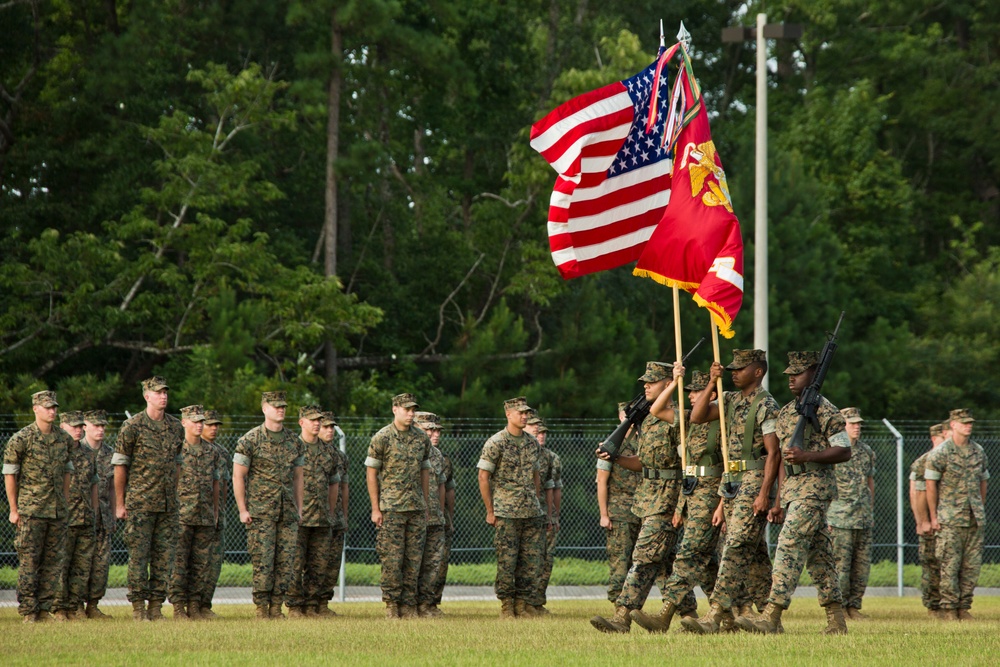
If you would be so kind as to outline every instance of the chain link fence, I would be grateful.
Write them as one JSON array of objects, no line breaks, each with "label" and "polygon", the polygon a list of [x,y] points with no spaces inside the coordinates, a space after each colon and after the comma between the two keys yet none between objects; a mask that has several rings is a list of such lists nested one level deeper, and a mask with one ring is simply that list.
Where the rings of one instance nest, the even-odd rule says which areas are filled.
[{"label": "chain link fence", "polygon": [[[561,456],[563,467],[561,522],[552,585],[600,585],[606,583],[605,534],[599,524],[596,497],[594,448],[615,427],[613,421],[550,420],[547,446]],[[908,501],[909,467],[913,460],[929,448],[928,422],[909,421],[893,423],[866,420],[862,437],[876,453],[874,546],[872,556],[874,585],[898,585],[902,593],[904,565],[917,564],[917,539]],[[448,584],[492,585],[495,572],[495,557],[492,544],[493,529],[485,523],[485,511],[479,494],[476,464],[484,441],[505,425],[501,419],[447,421],[439,446],[452,459],[456,484],[455,530]],[[390,420],[386,418],[342,418],[343,442],[349,460],[350,500],[343,581],[347,586],[378,585],[378,562],[374,551],[375,529],[371,521],[363,464],[371,435]],[[225,564],[219,586],[249,587],[252,582],[245,534],[230,490],[225,500],[226,526],[224,536]],[[13,548],[14,528],[5,520],[0,525],[0,588],[15,587],[17,558]],[[984,564],[1000,563],[1000,528],[994,520],[1000,510],[1000,492],[988,493]],[[228,417],[217,439],[231,454],[240,435],[261,422],[259,416]],[[983,445],[991,461],[1000,461],[1000,422],[977,422],[972,438]],[[113,539],[111,587],[124,586],[127,555],[122,539],[123,527],[120,523]],[[31,419],[31,415],[0,415],[0,442],[5,443],[12,434]],[[112,445],[123,415],[114,415],[106,438]],[[777,527],[769,526],[768,543],[776,543]],[[296,421],[289,419],[286,427],[297,429]],[[913,576],[907,573],[907,585],[914,585]]]}]

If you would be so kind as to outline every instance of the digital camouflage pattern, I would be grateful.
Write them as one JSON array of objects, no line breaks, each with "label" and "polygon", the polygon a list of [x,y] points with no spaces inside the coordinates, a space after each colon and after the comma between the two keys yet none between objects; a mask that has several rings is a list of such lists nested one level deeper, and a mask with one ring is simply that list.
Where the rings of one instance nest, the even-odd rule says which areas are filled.
[{"label": "digital camouflage pattern", "polygon": [[74,442],[70,449],[71,458],[74,469],[70,476],[70,490],[67,503],[68,515],[67,526],[76,527],[89,527],[93,534],[95,523],[95,509],[92,503],[92,491],[94,486],[99,480],[96,467],[96,463],[89,446],[81,442]]},{"label": "digital camouflage pattern", "polygon": [[379,509],[383,512],[390,511],[399,512],[424,511],[427,506],[421,482],[421,471],[430,468],[430,440],[422,430],[414,426],[405,431],[399,430],[391,423],[378,431],[371,439],[364,466],[379,470]]},{"label": "digital camouflage pattern", "polygon": [[295,505],[292,487],[295,467],[303,466],[305,462],[305,453],[300,439],[287,428],[272,433],[263,424],[252,429],[239,439],[236,446],[233,461],[248,468],[248,476],[246,488],[247,510],[253,519],[259,518],[271,521],[289,521],[298,522],[298,510]]},{"label": "digital camouflage pattern", "polygon": [[148,601],[162,603],[167,597],[168,581],[173,565],[179,527],[178,516],[175,507],[174,511],[158,512],[135,510],[128,510],[124,535],[124,541],[129,554],[127,578],[128,586],[127,598],[131,602]]},{"label": "digital camouflage pattern", "polygon": [[383,602],[394,602],[400,605],[413,606],[417,605],[417,591],[419,574],[423,555],[427,528],[425,509],[407,511],[383,511],[383,525],[377,530],[376,543],[376,550],[381,562],[381,575],[380,582]]},{"label": "digital camouflage pattern", "polygon": [[95,462],[91,448],[82,442],[75,442],[70,451],[74,469],[70,476],[70,492],[68,502],[68,526],[65,552],[63,556],[63,569],[65,581],[62,587],[63,595],[56,605],[57,609],[74,610],[83,602],[87,601],[87,585],[97,543],[95,524],[95,511],[92,504],[92,490],[98,479]]},{"label": "digital camouflage pattern", "polygon": [[285,602],[289,608],[301,608],[307,605],[326,603],[328,599],[325,595],[333,556],[332,543],[333,531],[330,526],[310,526],[300,525],[298,530],[297,545],[291,580],[288,587]]},{"label": "digital camouflage pattern", "polygon": [[550,450],[544,447],[539,446],[538,464],[540,484],[539,503],[543,514],[549,514],[552,508],[549,509],[547,499],[548,491],[555,488],[555,479],[553,475],[554,467],[554,453]]},{"label": "digital camouflage pattern", "polygon": [[741,485],[734,499],[723,498],[726,526],[723,549],[715,586],[710,596],[710,601],[728,609],[753,603],[761,605],[765,603],[771,587],[772,568],[764,537],[764,531],[767,523],[766,514],[754,515],[753,502],[759,494],[763,481],[763,470],[752,470],[743,473]]},{"label": "digital camouflage pattern", "polygon": [[834,465],[837,489],[837,498],[831,503],[828,515],[828,522],[832,527],[848,529],[870,529],[874,524],[873,498],[869,486],[869,479],[874,477],[876,454],[862,439],[852,444],[852,454],[850,460]]},{"label": "digital camouflage pattern", "polygon": [[683,533],[669,580],[661,588],[663,600],[679,606],[683,600],[697,585],[707,594],[711,595],[716,583],[718,563],[715,557],[718,546],[720,530],[710,522],[719,501],[717,490],[720,477],[701,477],[692,494],[684,497],[684,512]]},{"label": "digital camouflage pattern", "polygon": [[175,560],[170,582],[169,597],[172,604],[187,604],[193,601],[200,603],[203,593],[208,586],[208,582],[211,572],[211,555],[213,550],[216,528],[214,524],[204,525],[183,523],[179,526]]},{"label": "digital camouflage pattern", "polygon": [[[760,393],[768,393],[762,387],[758,387],[746,397],[741,391],[724,391],[724,405],[727,418],[727,432],[728,456],[730,460],[743,459],[743,440],[746,423],[752,403]],[[775,399],[768,394],[758,405],[753,419],[755,424],[751,449],[754,458],[759,459],[765,455],[764,436],[774,432],[779,407]]]},{"label": "digital camouflage pattern", "polygon": [[346,519],[343,509],[343,505],[344,487],[349,484],[348,471],[348,459],[345,453],[334,447],[334,452],[337,458],[337,470],[336,474],[339,478],[340,484],[336,506],[336,510],[332,524],[335,529],[343,529],[346,525]]},{"label": "digital camouflage pattern", "polygon": [[56,602],[62,597],[63,576],[61,559],[65,549],[67,530],[65,518],[56,519],[22,515],[20,524],[16,529],[14,548],[18,556],[18,570],[17,589],[18,613],[23,616],[45,611],[54,611]]},{"label": "digital camouflage pattern", "polygon": [[444,469],[444,458],[440,449],[435,446],[431,445],[429,462],[430,462],[428,509],[428,526],[443,526],[445,523],[444,508],[439,496],[439,488],[445,484],[446,480]]},{"label": "digital camouflage pattern", "polygon": [[196,444],[185,442],[182,451],[178,489],[179,522],[183,525],[216,527],[216,509],[213,488],[221,476],[220,469],[224,464],[214,446],[199,438]]},{"label": "digital camouflage pattern", "polygon": [[484,445],[477,467],[490,473],[495,516],[513,519],[537,518],[543,514],[536,492],[534,476],[540,469],[540,448],[535,438],[525,432],[516,437],[504,428],[489,438]]},{"label": "digital camouflage pattern", "polygon": [[[673,424],[662,421],[651,414],[643,421],[637,445],[637,454],[643,467],[653,469],[667,469],[680,470],[680,457],[678,453],[679,431]],[[633,513],[641,518],[662,514],[672,516],[677,502],[680,486],[679,480],[648,479],[644,478],[639,482],[634,498]]]},{"label": "digital camouflage pattern", "polygon": [[[629,470],[621,466],[617,466],[610,462],[598,458],[597,463],[597,469],[609,472],[608,484],[608,515],[613,524],[617,522],[626,522],[634,524],[637,531],[642,519],[632,512],[635,493],[642,478],[641,473]],[[638,440],[637,434],[632,430],[624,440],[619,452],[619,456],[634,456]],[[628,557],[630,563],[631,551],[630,547]],[[630,541],[634,543],[634,538]]]},{"label": "digital camouflage pattern", "polygon": [[252,565],[252,598],[255,605],[280,604],[284,599],[292,578],[298,537],[298,525],[294,505],[284,510],[280,520],[254,517],[252,521],[247,527],[247,546]]},{"label": "digital camouflage pattern", "polygon": [[[201,594],[201,609],[211,609],[212,603],[224,560],[224,549],[223,540],[226,523],[226,510],[231,494],[232,468],[228,463],[232,459],[231,455],[221,443],[207,441],[214,448],[220,459],[220,505],[217,525],[213,535],[209,563],[209,569],[204,588]],[[207,410],[205,424],[221,423],[218,413],[213,410]]]},{"label": "digital camouflage pattern", "polygon": [[322,594],[317,602],[320,605],[332,600],[336,586],[338,585],[342,562],[341,554],[343,553],[346,537],[346,531],[342,528],[332,528],[330,552],[331,552],[330,566],[327,572]]},{"label": "digital camouflage pattern", "polygon": [[930,610],[939,610],[941,605],[941,594],[940,585],[941,571],[940,562],[937,557],[936,549],[937,539],[936,534],[918,536],[918,556],[922,571],[921,582],[921,596],[923,606]]},{"label": "digital camouflage pattern", "polygon": [[[674,549],[678,534],[671,522],[673,512],[669,514],[657,514],[644,517],[632,553],[632,562],[616,604],[630,610],[643,608],[653,583],[660,577],[668,576],[670,556]],[[670,483],[679,487],[679,481]]]},{"label": "digital camouflage pattern", "polygon": [[[111,463],[114,452],[113,447],[106,441],[102,442],[101,447],[95,450],[89,445],[85,436],[81,442],[87,447],[93,460],[98,480],[98,492],[99,510],[95,515],[95,547],[87,578],[87,586],[86,599],[92,601],[101,600],[106,593],[110,565],[111,537],[115,532],[117,521],[112,508],[114,467]],[[89,421],[91,413],[87,413]]]},{"label": "digital camouflage pattern", "polygon": [[871,566],[872,528],[840,528],[831,525],[830,529],[833,551],[837,570],[838,584],[842,594],[844,607],[849,608],[861,609],[863,596],[866,590]]},{"label": "digital camouflage pattern", "polygon": [[494,538],[494,545],[497,556],[497,573],[494,587],[497,598],[501,600],[520,599],[533,606],[544,605],[544,600],[538,596],[537,582],[542,575],[544,545],[545,519],[539,516],[520,518],[497,517]]},{"label": "digital camouflage pattern", "polygon": [[158,512],[177,512],[176,467],[179,463],[184,434],[180,421],[167,413],[160,421],[151,419],[144,410],[124,422],[116,440],[115,453],[112,460],[112,465],[125,465],[128,469],[128,478],[125,501],[127,511]]},{"label": "digital camouflage pattern", "polygon": [[330,501],[330,487],[339,484],[341,480],[338,468],[339,456],[332,443],[327,443],[317,438],[315,442],[309,444],[300,438],[300,443],[305,453],[303,470],[304,486],[303,504],[300,521],[300,526],[317,527],[332,527],[334,520],[334,512],[331,512]]},{"label": "digital camouflage pattern", "polygon": [[35,423],[31,423],[13,435],[8,441],[4,455],[3,475],[16,475],[18,489],[17,502],[19,514],[38,518],[68,520],[67,500],[64,494],[64,484],[65,474],[73,472],[72,451],[77,445],[69,435],[60,428],[54,426],[49,434],[43,434]]},{"label": "digital camouflage pattern", "polygon": [[[440,571],[437,580],[433,604],[437,605],[441,603],[444,588],[446,584],[451,550],[454,536],[455,529],[452,516],[448,516],[446,512],[446,518],[444,547]],[[446,495],[455,491],[456,485],[454,478],[453,465],[449,456],[444,455],[444,467]]]},{"label": "digital camouflage pattern", "polygon": [[915,489],[922,492],[926,492],[926,486],[925,475],[927,459],[932,450],[929,450],[918,457],[911,465],[909,471],[909,479],[915,482]]},{"label": "digital camouflage pattern", "polygon": [[[771,593],[768,602],[787,609],[807,561],[821,607],[842,601],[826,515],[831,501],[837,494],[836,478],[831,465],[817,470],[809,470],[786,477],[779,491],[785,514],[774,559]],[[814,432],[810,427],[803,441],[803,448],[808,451],[823,451],[829,446],[850,446],[850,441],[844,429],[845,421],[838,409],[823,396],[816,413],[821,428]],[[799,417],[794,400],[780,409],[776,429],[782,452],[786,450]]]},{"label": "digital camouflage pattern", "polygon": [[442,523],[436,524],[431,524],[427,526],[424,551],[422,556],[420,570],[418,575],[417,598],[417,604],[425,604],[429,605],[436,604],[436,598],[438,587],[438,580],[441,574],[446,538],[446,528],[442,519]]}]

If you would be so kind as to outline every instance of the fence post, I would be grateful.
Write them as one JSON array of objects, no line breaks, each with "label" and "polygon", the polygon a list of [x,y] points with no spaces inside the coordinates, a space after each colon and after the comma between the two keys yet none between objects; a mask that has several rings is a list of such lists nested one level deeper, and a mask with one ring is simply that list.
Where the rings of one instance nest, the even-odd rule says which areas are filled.
[{"label": "fence post", "polygon": [[[347,535],[345,530],[345,537],[344,544],[341,555],[341,566],[339,572],[338,585],[339,589],[338,596],[340,602],[345,602],[346,598],[345,587],[346,576],[345,573],[346,563]],[[346,434],[337,424],[334,427],[339,439],[339,448],[342,453],[346,454]],[[345,515],[345,520],[348,518]]]},{"label": "fence post", "polygon": [[883,418],[883,422],[896,439],[897,449],[897,566],[897,595],[902,598],[904,593],[903,578],[904,548],[904,512],[903,507],[904,489],[904,439],[900,432],[889,422],[887,418]]}]

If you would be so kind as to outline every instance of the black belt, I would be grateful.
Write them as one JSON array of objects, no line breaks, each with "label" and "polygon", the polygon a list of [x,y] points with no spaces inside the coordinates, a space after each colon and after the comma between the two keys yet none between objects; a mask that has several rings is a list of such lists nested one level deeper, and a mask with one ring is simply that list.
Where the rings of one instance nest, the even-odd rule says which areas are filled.
[{"label": "black belt", "polygon": [[643,467],[642,470],[642,474],[645,479],[666,480],[677,480],[682,479],[683,475],[681,469],[655,469]]},{"label": "black belt", "polygon": [[831,467],[831,464],[812,462],[808,462],[801,464],[786,464],[784,465],[786,476],[794,476],[809,471],[819,471]]}]

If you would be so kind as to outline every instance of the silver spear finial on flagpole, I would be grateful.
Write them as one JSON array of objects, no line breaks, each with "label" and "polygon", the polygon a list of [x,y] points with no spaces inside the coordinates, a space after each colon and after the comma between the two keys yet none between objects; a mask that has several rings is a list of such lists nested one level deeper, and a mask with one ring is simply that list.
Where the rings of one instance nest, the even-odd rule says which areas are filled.
[{"label": "silver spear finial on flagpole", "polygon": [[660,47],[665,49],[665,36],[663,24],[663,20],[661,18],[659,22],[660,26]]},{"label": "silver spear finial on flagpole", "polygon": [[682,43],[685,50],[689,51],[691,46],[691,35],[684,25],[683,21],[681,21],[679,30],[677,34],[678,41]]}]

